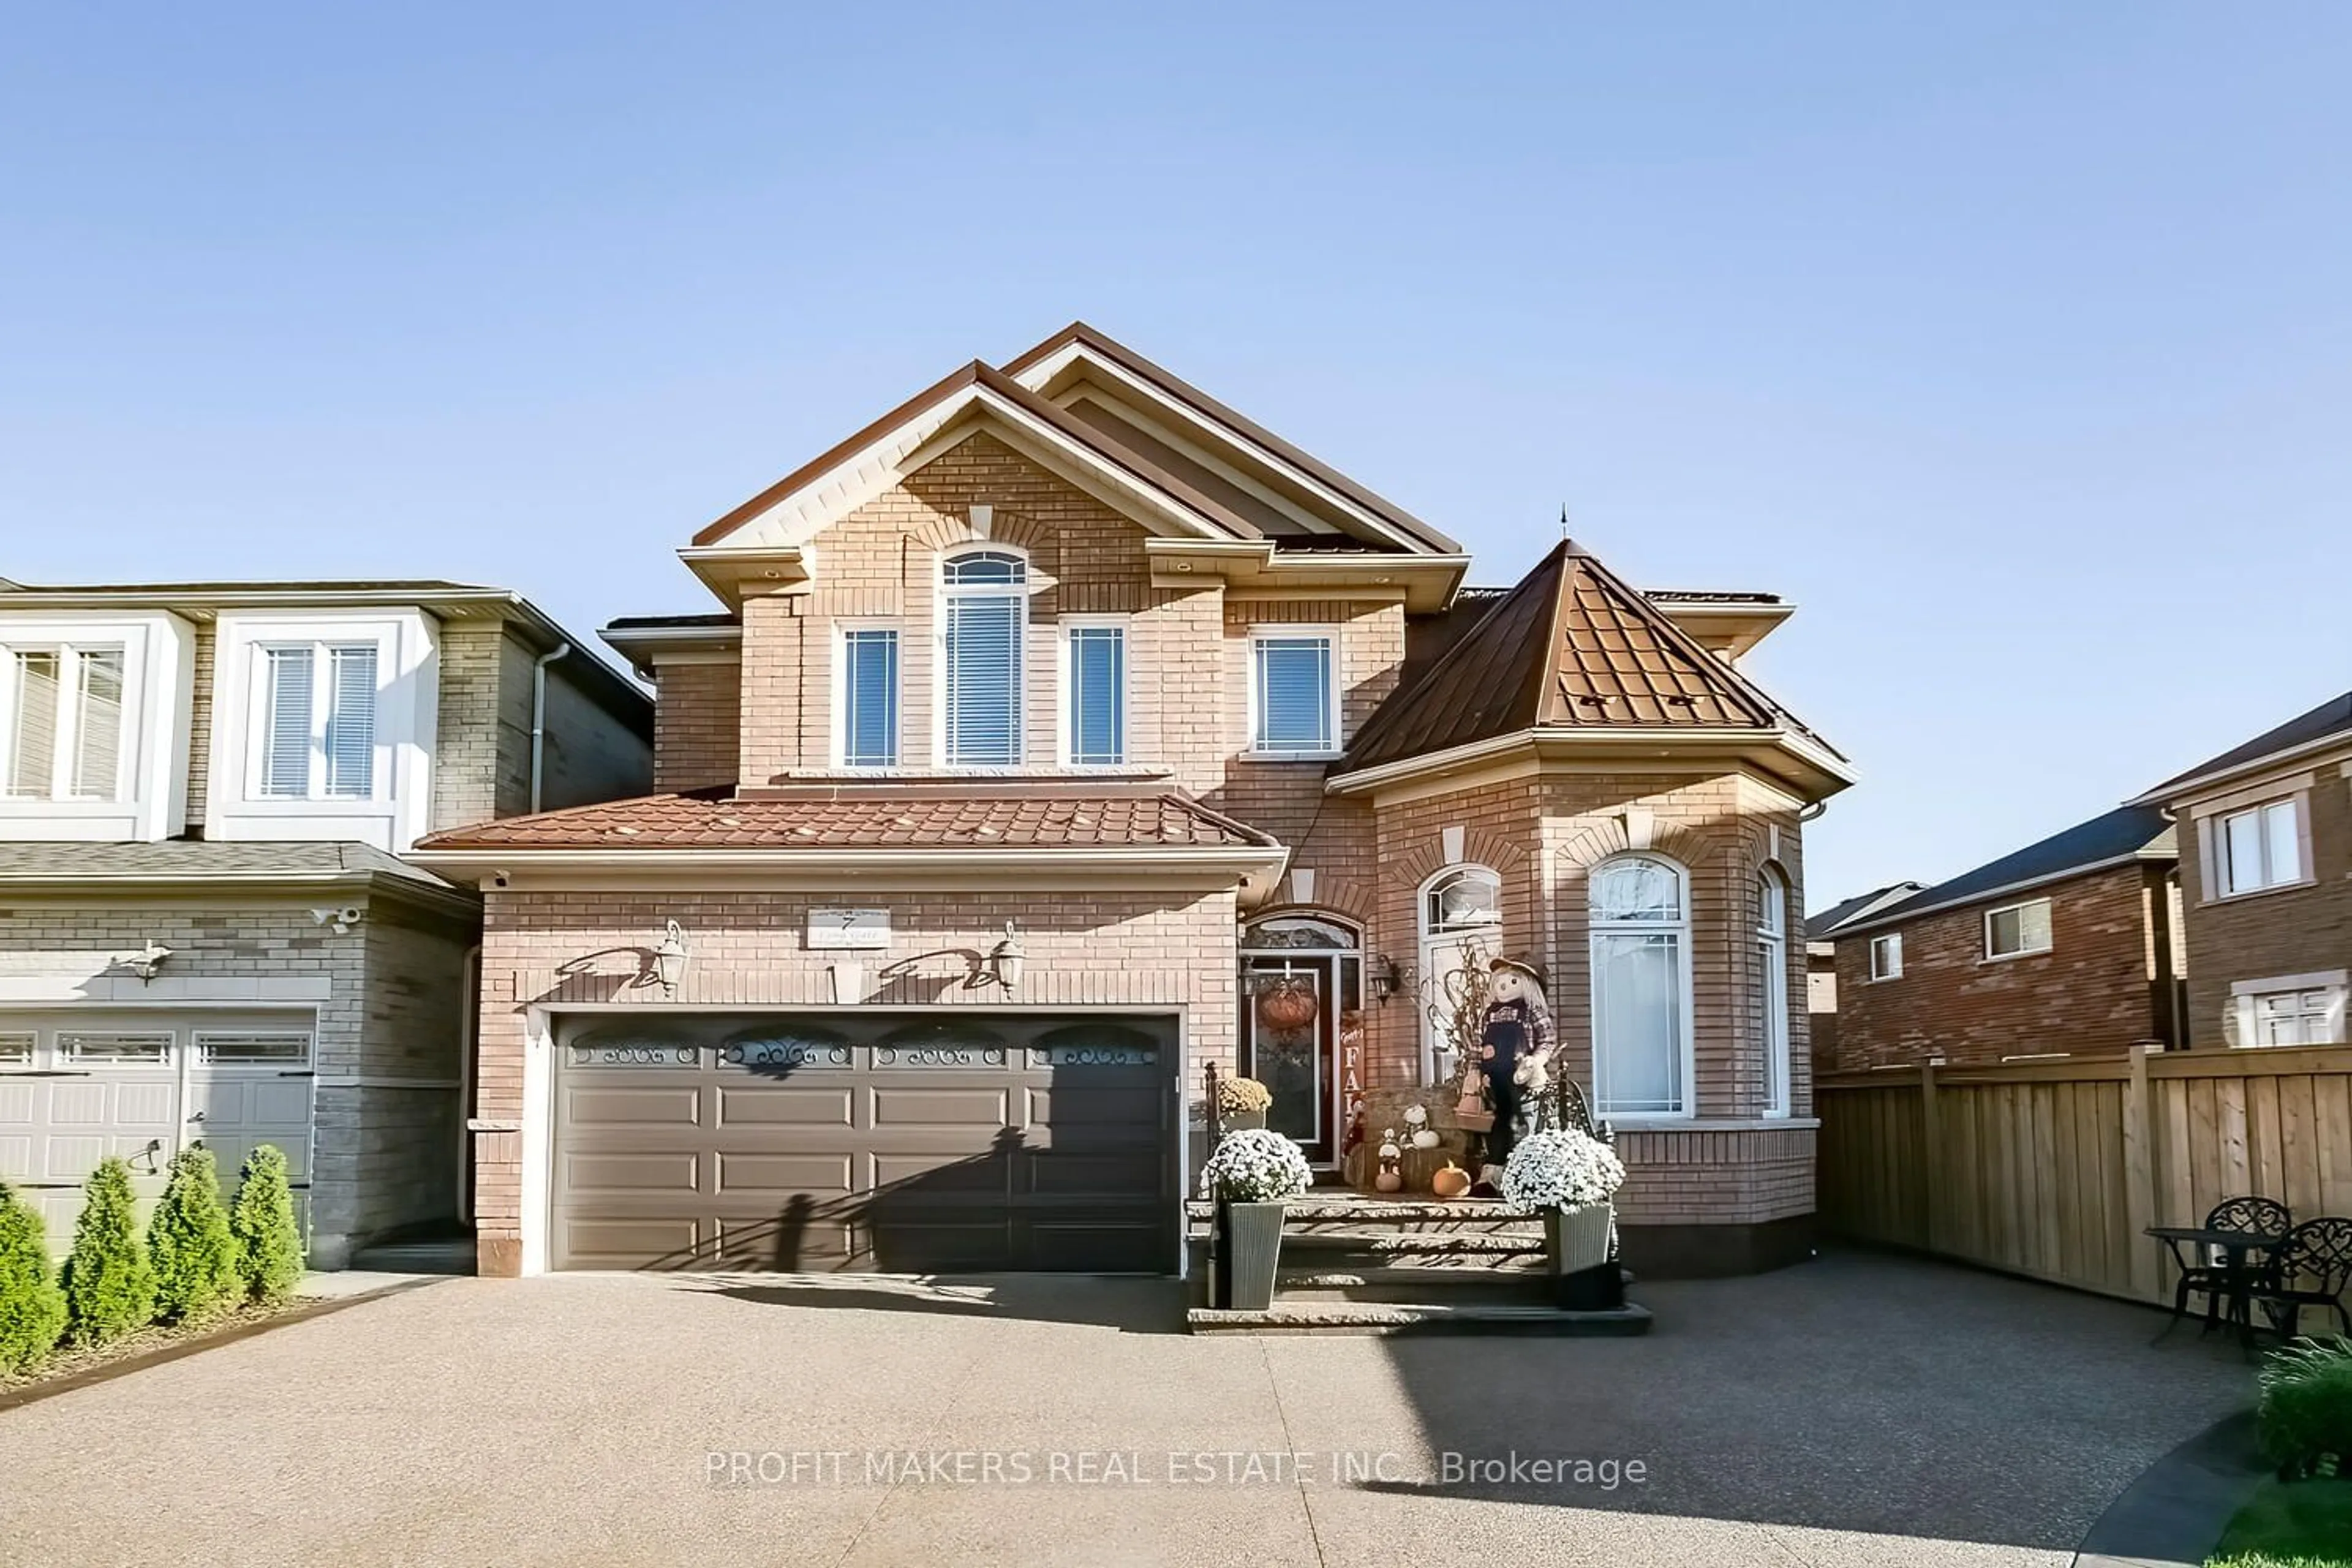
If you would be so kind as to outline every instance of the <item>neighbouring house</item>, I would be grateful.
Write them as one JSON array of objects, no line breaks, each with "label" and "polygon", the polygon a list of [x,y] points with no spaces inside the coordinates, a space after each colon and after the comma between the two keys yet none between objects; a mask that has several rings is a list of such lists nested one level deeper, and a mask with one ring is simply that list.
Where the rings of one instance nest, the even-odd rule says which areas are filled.
[{"label": "neighbouring house", "polygon": [[2181,847],[2184,930],[2192,962],[2185,1003],[2192,1047],[2286,1047],[2345,1042],[2347,972],[2352,972],[2352,693],[2346,692],[2147,792],[2135,805],[2162,811],[2178,825]]},{"label": "neighbouring house", "polygon": [[1821,1063],[1825,1072],[1928,1063],[1978,1064],[2045,1054],[2120,1054],[2137,1043],[2183,1044],[2180,984],[2184,970],[2175,834],[2160,810],[2138,805],[2111,811],[1943,882],[1890,901],[1877,900],[1820,929],[1835,948],[1836,1050]]},{"label": "neighbouring house", "polygon": [[1807,1006],[1811,1056],[1818,1072],[1834,1071],[1837,1056],[1838,999],[1834,942],[1829,937],[1838,925],[1923,891],[1924,884],[1904,880],[1843,900],[1808,918],[1806,924],[1807,977]]},{"label": "neighbouring house", "polygon": [[69,1241],[83,1177],[101,1156],[125,1155],[150,1195],[183,1144],[211,1146],[230,1179],[253,1144],[276,1143],[289,1153],[316,1267],[337,1268],[369,1239],[459,1221],[467,1179],[463,1132],[480,898],[399,858],[433,828],[643,792],[650,784],[651,705],[646,694],[511,592],[437,582],[0,586],[0,1178],[30,1193],[60,1249]]},{"label": "neighbouring house", "polygon": [[1568,542],[1508,589],[1465,590],[1466,556],[1451,538],[1172,374],[1082,325],[1009,362],[961,368],[705,528],[679,552],[721,608],[614,622],[606,639],[656,685],[656,795],[440,831],[417,859],[486,898],[475,1210],[483,1273],[605,1267],[1176,1271],[1182,1194],[1203,1155],[1203,1068],[1254,1074],[1273,1090],[1271,1121],[1336,1177],[1355,1143],[1412,1102],[1452,1108],[1447,1005],[1497,952],[1546,964],[1566,1068],[1615,1123],[1633,1175],[1619,1202],[1626,1254],[1636,1268],[1732,1271],[1801,1258],[1810,1243],[1814,1136],[1801,984],[1802,816],[1851,781],[1843,759],[1742,673],[1737,659],[1791,610],[1766,594],[1644,594]]}]

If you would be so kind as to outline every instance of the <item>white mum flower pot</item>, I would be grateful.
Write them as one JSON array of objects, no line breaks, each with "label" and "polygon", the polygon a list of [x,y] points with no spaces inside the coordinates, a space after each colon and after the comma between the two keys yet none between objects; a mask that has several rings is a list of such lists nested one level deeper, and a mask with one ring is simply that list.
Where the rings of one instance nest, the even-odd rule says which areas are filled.
[{"label": "white mum flower pot", "polygon": [[1608,1262],[1614,1205],[1605,1202],[1567,1210],[1553,1208],[1543,1211],[1548,1258],[1554,1275],[1568,1274],[1601,1266]]}]

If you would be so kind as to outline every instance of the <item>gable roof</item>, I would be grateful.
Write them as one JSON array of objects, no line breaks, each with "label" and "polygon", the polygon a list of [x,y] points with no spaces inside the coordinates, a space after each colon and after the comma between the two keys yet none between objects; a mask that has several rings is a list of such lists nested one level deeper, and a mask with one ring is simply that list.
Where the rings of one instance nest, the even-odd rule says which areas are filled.
[{"label": "gable roof", "polygon": [[1462,552],[1460,543],[1402,508],[1085,322],[1076,321],[1005,363],[1004,374],[1021,380],[1073,346],[1100,358],[1241,438],[1334,490],[1427,550],[1450,554]]},{"label": "gable roof", "polygon": [[2144,793],[2134,804],[2162,800],[2193,784],[2215,781],[2235,773],[2249,771],[2267,761],[2337,739],[2352,739],[2352,691],[2333,698],[2240,745],[2207,760]]},{"label": "gable roof", "polygon": [[1874,910],[1925,890],[1922,883],[1908,880],[1888,885],[1843,900],[1808,918],[1805,923],[1805,934],[1809,940],[1819,940],[1831,934],[1841,925]]},{"label": "gable roof", "polygon": [[2133,860],[2170,860],[2177,856],[2175,829],[2158,806],[2128,805],[2105,813],[1902,900],[1846,921],[1833,933],[1841,937],[2040,886]]},{"label": "gable roof", "polygon": [[1759,689],[1676,625],[1668,615],[1572,541],[1563,541],[1420,676],[1384,701],[1356,735],[1341,767],[1358,770],[1540,728],[1552,730],[1668,729],[1798,732],[1822,744]]}]

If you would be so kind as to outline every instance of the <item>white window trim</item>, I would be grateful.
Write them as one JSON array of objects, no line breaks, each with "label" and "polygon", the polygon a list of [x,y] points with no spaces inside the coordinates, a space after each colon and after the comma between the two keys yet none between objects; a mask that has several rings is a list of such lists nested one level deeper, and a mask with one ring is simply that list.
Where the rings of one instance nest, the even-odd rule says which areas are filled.
[{"label": "white window trim", "polygon": [[[1463,861],[1449,864],[1424,879],[1415,890],[1415,923],[1418,965],[1412,1000],[1419,1014],[1419,1039],[1422,1083],[1435,1082],[1438,1026],[1429,1012],[1431,999],[1421,994],[1421,986],[1433,984],[1439,953],[1491,934],[1489,958],[1502,952],[1502,877],[1484,863]],[[1462,927],[1441,931],[1433,929],[1429,918],[1429,898],[1440,884],[1468,875],[1484,876],[1495,882],[1497,919],[1487,925]]]},{"label": "white window trim", "polygon": [[[2054,903],[2051,898],[2045,897],[2019,900],[1987,910],[1982,918],[1982,963],[2004,963],[2047,954],[2054,951]],[[2007,953],[1995,953],[1992,943],[1992,921],[1998,915],[2029,908],[2037,904],[2049,906],[2051,910],[2050,942],[2042,947],[2022,948]]]},{"label": "white window trim", "polygon": [[[371,759],[368,792],[359,795],[331,793],[328,787],[331,766],[327,732],[331,724],[336,689],[334,654],[343,649],[372,648],[377,657],[378,695],[384,689],[383,673],[384,647],[378,639],[365,636],[327,640],[274,636],[256,643],[249,673],[248,712],[263,716],[263,722],[248,724],[244,773],[246,802],[331,803],[339,805],[371,806],[381,800],[387,783],[380,720],[371,711]],[[310,657],[310,674],[312,712],[310,721],[304,792],[299,795],[260,792],[268,766],[271,651],[306,651]]]},{"label": "white window trim", "polygon": [[[1345,639],[1338,624],[1267,623],[1250,626],[1246,644],[1247,733],[1242,757],[1254,761],[1298,762],[1328,761],[1343,755],[1346,741],[1341,726]],[[1329,679],[1325,694],[1325,728],[1332,739],[1331,746],[1322,749],[1261,748],[1257,742],[1263,705],[1258,671],[1258,644],[1268,639],[1306,639],[1325,638],[1329,646]]]},{"label": "white window trim", "polygon": [[[1902,932],[1895,931],[1872,936],[1867,939],[1866,956],[1868,983],[1874,984],[1901,979],[1904,973]],[[1881,944],[1891,944],[1892,964],[1882,972],[1879,966],[1879,952]]]},{"label": "white window trim", "polygon": [[[2200,855],[2206,879],[2207,902],[2236,901],[2313,886],[2315,882],[2308,786],[2238,802],[2200,817]],[[2232,890],[2229,886],[2228,823],[2235,818],[2283,805],[2289,806],[2294,816],[2296,842],[2296,863],[2292,877],[2256,887]],[[2265,858],[2268,850],[2267,832],[2262,836]]]},{"label": "white window trim", "polygon": [[[939,552],[933,571],[934,622],[930,639],[931,670],[931,752],[941,772],[989,775],[1024,767],[1029,755],[1027,715],[1031,697],[1029,637],[1032,628],[1031,600],[1039,588],[1034,561],[1025,549],[992,539],[969,541]],[[1007,763],[959,763],[950,758],[949,746],[950,691],[948,646],[949,605],[953,598],[991,596],[1012,598],[1020,605],[1020,622],[1013,640],[1015,710],[1013,716],[1014,756]],[[946,574],[950,563],[976,553],[1014,556],[1024,563],[1024,580],[1018,584],[950,585]],[[902,638],[902,681],[906,668]]]},{"label": "white window trim", "polygon": [[[1763,970],[1764,1047],[1766,1074],[1764,1118],[1785,1119],[1793,1112],[1793,1049],[1789,982],[1790,902],[1790,881],[1777,868],[1767,865],[1756,874],[1759,898],[1758,949]],[[1765,920],[1767,895],[1777,889],[1781,912],[1777,930]]]},{"label": "white window trim", "polygon": [[[859,773],[885,774],[906,766],[905,720],[907,684],[906,637],[898,620],[889,616],[843,616],[834,620],[831,643],[830,700],[830,758],[834,767]],[[894,705],[893,762],[888,764],[852,764],[848,760],[848,633],[887,631],[898,634],[897,660],[897,689]]]},{"label": "white window trim", "polygon": [[[1618,1126],[1672,1125],[1696,1120],[1697,1085],[1696,1068],[1695,973],[1693,880],[1688,867],[1654,850],[1612,856],[1590,868],[1588,878],[1619,860],[1644,859],[1669,868],[1679,879],[1681,914],[1678,921],[1601,921],[1592,917],[1589,888],[1586,907],[1588,931],[1588,971],[1591,1012],[1587,1021],[1592,1054],[1593,1112]],[[1597,1009],[1600,1002],[1598,948],[1602,936],[1646,932],[1680,936],[1678,1031],[1682,1105],[1672,1111],[1611,1112],[1605,1110],[1601,1079],[1602,1054]]]},{"label": "white window trim", "polygon": [[2260,1046],[2254,1039],[2257,1001],[2263,995],[2322,990],[2332,994],[2329,1010],[2336,1020],[2334,1032],[2339,1044],[2352,1039],[2352,1027],[2347,1027],[2347,993],[2352,993],[2352,972],[2338,970],[2275,976],[2234,982],[2231,986],[2231,1006],[2238,1037],[2231,1042],[2232,1048],[2250,1049],[2294,1048]]},{"label": "white window trim", "polygon": [[[117,763],[117,787],[112,798],[74,797],[62,799],[0,795],[0,841],[156,841],[180,835],[185,827],[193,700],[194,626],[177,616],[159,611],[99,616],[25,612],[0,614],[0,659],[19,648],[121,647],[123,651],[123,729]],[[5,766],[15,730],[13,670],[0,665],[0,766]]]},{"label": "white window trim", "polygon": [[[394,852],[405,850],[432,827],[432,768],[437,742],[438,695],[437,622],[419,609],[223,612],[215,623],[211,766],[205,827],[207,838],[228,840],[353,840]],[[260,794],[266,647],[305,643],[337,645],[373,642],[377,648],[377,694],[372,789],[369,797],[282,797]],[[327,679],[323,666],[313,679]]]},{"label": "white window trim", "polygon": [[[1083,614],[1060,616],[1055,627],[1058,686],[1056,700],[1056,760],[1061,766],[1087,771],[1114,770],[1134,765],[1135,754],[1132,695],[1134,644],[1131,616],[1122,614]],[[1077,693],[1076,663],[1071,633],[1081,628],[1108,628],[1117,629],[1121,636],[1119,711],[1120,715],[1120,756],[1111,763],[1081,763],[1075,760],[1076,703]]]}]

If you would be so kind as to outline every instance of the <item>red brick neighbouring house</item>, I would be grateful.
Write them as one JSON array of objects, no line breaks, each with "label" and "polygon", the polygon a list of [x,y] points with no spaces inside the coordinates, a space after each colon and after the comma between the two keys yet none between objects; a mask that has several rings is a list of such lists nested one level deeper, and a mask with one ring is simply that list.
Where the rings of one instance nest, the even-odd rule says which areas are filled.
[{"label": "red brick neighbouring house", "polygon": [[1895,902],[1874,901],[1823,932],[1835,946],[1836,1045],[1822,1069],[1847,1071],[1934,1062],[1973,1064],[2040,1054],[2120,1054],[2137,1042],[2180,1042],[2177,858],[2171,826],[2154,807],[2127,805]]},{"label": "red brick neighbouring house", "polygon": [[1739,672],[1736,659],[1789,614],[1769,595],[1643,593],[1566,542],[1509,590],[1465,590],[1467,557],[1442,533],[1141,357],[1080,325],[1006,363],[958,370],[703,531],[681,552],[724,610],[615,622],[606,636],[657,687],[656,797],[436,834],[420,858],[485,891],[477,1158],[481,1267],[490,1274],[576,1267],[1176,1269],[1181,1195],[1202,1154],[1202,1068],[1253,1073],[1275,1092],[1271,1121],[1336,1173],[1357,1138],[1412,1100],[1451,1103],[1441,1011],[1452,975],[1497,952],[1545,963],[1568,1068],[1617,1127],[1631,1174],[1619,1211],[1633,1267],[1737,1270],[1801,1256],[1810,1236],[1814,1134],[1803,1009],[1801,814],[1850,782],[1843,759]]}]

